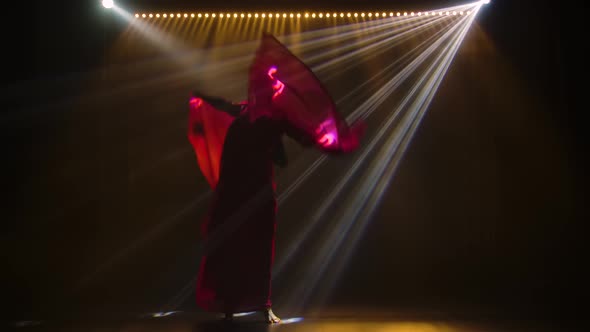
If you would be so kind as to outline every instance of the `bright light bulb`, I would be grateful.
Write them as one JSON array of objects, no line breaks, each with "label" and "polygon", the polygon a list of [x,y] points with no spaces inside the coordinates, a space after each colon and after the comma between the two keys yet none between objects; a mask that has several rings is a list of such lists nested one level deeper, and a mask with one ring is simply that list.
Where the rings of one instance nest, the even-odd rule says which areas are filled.
[{"label": "bright light bulb", "polygon": [[484,4],[489,4],[490,2],[490,0],[481,0],[481,3]]},{"label": "bright light bulb", "polygon": [[148,16],[150,17],[148,18],[152,18],[153,16],[154,15],[150,13]]},{"label": "bright light bulb", "polygon": [[103,7],[108,9],[113,8],[114,4],[112,0],[103,0],[102,3]]},{"label": "bright light bulb", "polygon": [[146,16],[146,14],[142,14],[142,18],[145,18]]}]

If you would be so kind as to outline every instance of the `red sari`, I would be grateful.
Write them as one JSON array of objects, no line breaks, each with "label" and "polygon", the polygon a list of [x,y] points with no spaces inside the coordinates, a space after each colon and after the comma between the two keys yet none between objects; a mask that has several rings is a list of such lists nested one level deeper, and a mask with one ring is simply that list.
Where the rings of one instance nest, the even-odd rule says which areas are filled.
[{"label": "red sari", "polygon": [[276,203],[273,164],[278,151],[282,151],[281,137],[285,134],[304,145],[314,145],[326,152],[350,152],[358,146],[363,126],[350,128],[337,113],[333,102],[321,84],[309,69],[272,36],[265,34],[250,70],[249,99],[244,112],[234,118],[223,113],[204,99],[196,98],[191,99],[191,114],[189,118],[189,138],[195,149],[201,170],[214,190],[213,202],[202,226],[205,243],[205,252],[201,262],[196,291],[197,304],[207,311],[226,312],[238,312],[260,310],[271,306],[271,273],[274,257],[276,222]]}]

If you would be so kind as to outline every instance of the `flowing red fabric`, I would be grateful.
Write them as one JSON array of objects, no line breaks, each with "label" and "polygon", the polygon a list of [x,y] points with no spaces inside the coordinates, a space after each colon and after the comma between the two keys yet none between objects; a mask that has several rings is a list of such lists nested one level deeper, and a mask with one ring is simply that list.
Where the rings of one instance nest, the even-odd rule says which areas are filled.
[{"label": "flowing red fabric", "polygon": [[[292,125],[303,131],[314,140],[319,149],[326,152],[347,152],[352,151],[358,147],[360,137],[364,134],[365,126],[360,122],[351,127],[344,120],[338,112],[332,98],[319,80],[307,66],[293,54],[272,35],[265,34],[262,40],[250,69],[249,80],[249,103],[255,106],[250,109],[251,118],[255,119],[260,116],[268,114],[269,110],[282,113]],[[270,77],[272,93],[267,83]]]},{"label": "flowing red fabric", "polygon": [[189,134],[199,161],[200,168],[214,190],[214,197],[208,213],[203,223],[204,251],[197,282],[196,293],[197,304],[206,311],[227,312],[239,312],[264,309],[271,306],[271,273],[274,257],[276,221],[276,204],[273,168],[273,153],[281,144],[281,137],[285,134],[303,145],[314,145],[326,152],[349,152],[357,147],[362,130],[350,128],[336,111],[333,101],[321,84],[309,69],[272,36],[265,34],[250,69],[248,104],[244,113],[238,117],[222,116],[223,112],[204,102],[195,102],[195,107],[191,107],[191,123],[197,123],[196,134]]},{"label": "flowing red fabric", "polygon": [[212,189],[216,188],[219,177],[219,173],[222,150],[227,131],[234,118],[228,114],[214,108],[209,104],[198,98],[191,98],[190,102],[188,134],[189,140],[194,148],[199,166],[202,172]]}]

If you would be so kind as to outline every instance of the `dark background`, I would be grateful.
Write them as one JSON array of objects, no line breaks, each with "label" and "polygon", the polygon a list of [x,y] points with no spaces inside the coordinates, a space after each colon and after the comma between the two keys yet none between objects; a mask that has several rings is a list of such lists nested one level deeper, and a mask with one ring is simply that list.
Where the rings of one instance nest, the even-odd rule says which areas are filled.
[{"label": "dark background", "polygon": [[[479,27],[494,45],[499,58],[482,57],[491,64],[487,69],[465,54],[484,54],[474,46],[465,45],[441,87],[385,199],[338,284],[329,304],[335,307],[446,309],[457,312],[475,311],[515,316],[577,319],[581,309],[577,302],[585,300],[587,280],[582,272],[586,263],[583,224],[586,219],[584,162],[587,143],[579,100],[586,96],[575,80],[581,76],[579,37],[582,21],[564,4],[528,1],[495,1],[478,16]],[[43,108],[44,97],[79,94],[83,87],[66,82],[71,75],[101,66],[104,50],[125,27],[112,23],[98,1],[77,1],[69,6],[44,1],[18,2],[22,8],[3,20],[5,81],[2,115],[5,193],[3,222],[3,260],[6,264],[4,303],[13,309],[7,314],[20,319],[52,312],[51,305],[70,307],[73,302],[53,296],[78,273],[89,269],[94,251],[84,245],[91,234],[105,232],[97,220],[108,220],[110,211],[126,211],[130,220],[142,217],[132,214],[126,196],[139,193],[143,188],[121,189],[115,201],[106,203],[100,196],[119,183],[120,172],[89,158],[90,153],[78,153],[80,134],[102,129],[96,118],[53,113]],[[104,277],[95,291],[76,302],[91,308],[92,299],[106,303],[115,298],[120,311],[143,311],[142,302],[158,303],[160,294],[151,294],[149,285],[136,280],[138,274],[153,270],[149,258],[136,258],[132,273],[121,267],[117,271],[130,277]],[[458,3],[441,1],[338,1],[345,8],[435,8]],[[188,248],[156,245],[137,257],[153,256],[156,263],[178,255],[161,270],[180,263]],[[146,205],[169,205],[153,209],[150,213],[165,215],[160,209],[176,210],[182,205],[161,199],[169,188],[155,180],[142,184],[147,188],[162,188],[160,195],[146,196]],[[52,199],[47,186],[62,187],[62,178],[41,176],[47,167],[77,174],[66,186],[77,189]],[[188,8],[180,1],[119,2],[129,8]],[[164,235],[159,243],[189,243],[191,231],[198,232],[197,224]],[[195,175],[183,187],[189,195],[193,184],[202,185],[189,161],[169,171]],[[333,8],[320,2],[281,1],[281,8]],[[113,242],[111,251],[130,238],[139,223],[131,222]],[[61,120],[89,126],[87,131],[63,134]],[[209,8],[238,8],[244,1],[218,1]],[[65,259],[79,248],[84,248],[86,262]],[[65,215],[46,205],[56,202],[73,206]],[[260,8],[276,8],[276,1],[255,1]],[[79,201],[76,192],[97,192],[86,201]],[[144,287],[144,292],[125,290],[132,282]],[[23,120],[18,114],[32,109],[41,110]],[[109,161],[125,160],[124,152]],[[393,253],[390,260],[384,261],[383,253]],[[79,160],[64,162],[69,155]],[[55,213],[50,219],[44,211]]]}]

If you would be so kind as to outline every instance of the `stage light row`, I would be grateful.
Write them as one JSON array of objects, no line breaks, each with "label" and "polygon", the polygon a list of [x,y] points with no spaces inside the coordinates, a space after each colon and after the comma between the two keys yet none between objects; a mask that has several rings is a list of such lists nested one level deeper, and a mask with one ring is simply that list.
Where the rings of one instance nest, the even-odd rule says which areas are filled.
[{"label": "stage light row", "polygon": [[201,17],[210,18],[225,18],[246,18],[244,17],[253,18],[288,18],[300,17],[309,18],[325,18],[364,17],[382,17],[421,16],[440,16],[463,15],[467,15],[471,14],[471,11],[457,11],[433,12],[409,12],[369,13],[349,13],[296,13],[274,13],[276,14],[270,13],[232,13],[234,14],[228,13],[186,13],[182,14],[178,13],[164,14],[157,13],[157,14],[136,13],[135,18],[190,18],[203,18]]}]

